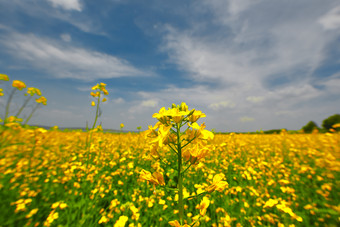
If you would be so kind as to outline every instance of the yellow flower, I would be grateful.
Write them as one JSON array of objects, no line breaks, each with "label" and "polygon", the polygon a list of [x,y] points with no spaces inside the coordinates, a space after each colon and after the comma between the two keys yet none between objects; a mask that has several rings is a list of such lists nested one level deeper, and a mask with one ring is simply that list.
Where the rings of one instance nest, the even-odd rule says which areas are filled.
[{"label": "yellow flower", "polygon": [[91,92],[91,96],[96,97],[97,97],[98,94],[93,92]]},{"label": "yellow flower", "polygon": [[154,118],[158,118],[156,119],[163,124],[169,125],[168,124],[170,123],[170,119],[167,115],[166,117],[167,111],[165,108],[166,107],[162,107],[159,112],[160,113],[155,113],[151,116]]},{"label": "yellow flower", "polygon": [[100,90],[102,90],[104,94],[104,95],[108,95],[109,94],[107,90],[104,88]]},{"label": "yellow flower", "polygon": [[196,122],[199,118],[204,117],[206,117],[206,115],[200,111],[195,110],[189,117],[189,121],[192,123]]},{"label": "yellow flower", "polygon": [[44,105],[48,104],[47,103],[47,99],[43,96],[39,97],[41,98],[36,99],[37,104],[38,103],[42,103]]},{"label": "yellow flower", "polygon": [[95,106],[95,102],[93,100],[91,103],[91,106]]},{"label": "yellow flower", "polygon": [[67,203],[61,202],[59,206],[60,209],[64,209],[65,208],[69,206],[66,204]]},{"label": "yellow flower", "polygon": [[102,102],[106,102],[108,100],[105,98],[103,98]]},{"label": "yellow flower", "polygon": [[172,118],[172,120],[176,123],[180,123],[184,118],[184,117],[190,113],[189,111],[180,111],[180,110],[176,108],[173,108],[166,112],[166,114],[167,116]]},{"label": "yellow flower", "polygon": [[170,226],[179,227],[187,227],[191,226],[187,224],[181,225],[180,224],[177,220],[173,221],[169,221],[168,224],[172,225]]},{"label": "yellow flower", "polygon": [[152,175],[150,172],[143,169],[140,172],[140,178],[141,180],[145,180],[149,181],[153,184],[156,185],[165,185],[165,183],[163,175],[161,173],[155,172]]},{"label": "yellow flower", "polygon": [[35,214],[38,212],[38,208],[34,208],[36,209],[33,209],[29,212],[30,213],[25,216],[26,218],[30,218]]},{"label": "yellow flower", "polygon": [[336,123],[338,124],[335,124],[331,127],[334,128],[340,128],[340,123]]},{"label": "yellow flower", "polygon": [[110,219],[108,219],[105,215],[103,216],[102,216],[98,223],[99,224],[103,223],[107,223]]},{"label": "yellow flower", "polygon": [[122,122],[120,125],[120,128],[124,128],[124,124]]},{"label": "yellow flower", "polygon": [[27,93],[32,96],[35,94],[38,94],[36,95],[41,96],[41,92],[38,88],[30,87],[27,89]]},{"label": "yellow flower", "polygon": [[4,74],[0,74],[0,80],[9,81],[9,77],[8,76]]},{"label": "yellow flower", "polygon": [[91,93],[92,96],[94,97],[99,96],[100,92],[99,91],[101,91],[105,94],[103,95],[107,95],[109,94],[105,87],[106,87],[106,84],[105,83],[101,83],[99,84],[98,84],[92,87],[92,90],[98,90],[98,91],[96,94],[92,92]]},{"label": "yellow flower", "polygon": [[26,84],[23,82],[18,80],[14,80],[12,84],[12,86],[18,89],[19,90],[23,90],[21,89],[26,88]]},{"label": "yellow flower", "polygon": [[4,89],[0,88],[0,96],[3,96],[4,95],[3,90]]},{"label": "yellow flower", "polygon": [[53,203],[51,207],[52,209],[56,209],[58,206],[59,208],[60,202],[56,202],[54,203]]},{"label": "yellow flower", "polygon": [[266,204],[262,207],[264,208],[268,207],[272,207],[277,204],[278,204],[278,200],[270,199],[265,203]]},{"label": "yellow flower", "polygon": [[214,138],[214,134],[211,132],[207,130],[205,130],[205,123],[202,123],[200,127],[196,122],[195,122],[191,124],[189,123],[188,122],[188,126],[198,131],[197,132],[196,134],[195,132],[195,136],[198,136],[199,139],[208,140],[208,139],[210,140]]},{"label": "yellow flower", "polygon": [[23,120],[20,118],[18,118],[14,116],[11,116],[7,118],[7,122],[11,123],[12,122],[20,122]]},{"label": "yellow flower", "polygon": [[123,215],[119,217],[119,218],[114,225],[114,227],[124,227],[127,221],[128,221],[128,217]]},{"label": "yellow flower", "polygon": [[163,144],[167,141],[168,141],[169,137],[168,139],[170,132],[171,126],[160,125],[158,129],[158,134],[156,138],[152,141],[150,142],[153,143],[157,143],[158,141],[158,146],[161,147],[163,147]]},{"label": "yellow flower", "polygon": [[98,84],[94,86],[93,85],[92,90],[94,90],[99,89],[99,85]]},{"label": "yellow flower", "polygon": [[221,174],[218,174],[213,177],[213,181],[212,185],[208,186],[205,190],[210,193],[216,190],[220,192],[222,192],[227,186],[228,188],[228,183],[226,181],[222,181],[223,178],[225,177],[223,173],[219,173]]},{"label": "yellow flower", "polygon": [[59,218],[59,215],[57,211],[56,213],[53,209],[47,218],[44,224],[46,226],[50,226],[51,223],[55,220]]},{"label": "yellow flower", "polygon": [[201,202],[201,203],[195,208],[200,209],[200,214],[201,216],[205,216],[207,209],[208,208],[210,204],[210,199],[209,201],[208,197],[205,196],[205,198],[204,196]]}]

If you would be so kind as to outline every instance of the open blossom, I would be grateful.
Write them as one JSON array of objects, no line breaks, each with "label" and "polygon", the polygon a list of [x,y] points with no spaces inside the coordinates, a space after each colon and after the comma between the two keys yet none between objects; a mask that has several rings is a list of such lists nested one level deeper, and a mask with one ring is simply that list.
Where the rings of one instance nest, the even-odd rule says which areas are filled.
[{"label": "open blossom", "polygon": [[[106,84],[104,83],[100,83],[92,87],[92,90],[96,90],[100,91],[99,90],[103,92],[105,96],[106,95],[107,95],[109,94],[107,90],[106,89]],[[92,93],[91,94],[92,96]]]},{"label": "open blossom", "polygon": [[4,74],[0,74],[0,80],[9,81],[9,77],[8,76]]},{"label": "open blossom", "polygon": [[277,203],[278,205],[278,200],[274,199],[269,199],[265,204],[263,207],[263,208],[272,207],[276,205]]},{"label": "open blossom", "polygon": [[204,196],[200,204],[196,206],[197,207],[195,208],[200,210],[200,214],[201,216],[205,216],[207,209],[209,206],[210,205],[210,201],[208,197]]},{"label": "open blossom", "polygon": [[215,175],[213,179],[213,183],[205,189],[206,191],[210,193],[216,190],[220,192],[222,192],[227,186],[228,188],[228,183],[226,181],[222,181],[224,177],[225,177],[223,173],[222,173]]},{"label": "open blossom", "polygon": [[143,169],[142,169],[140,173],[140,179],[142,180],[146,180],[150,182],[155,185],[165,185],[165,183],[163,175],[157,172],[154,172],[152,175],[150,172]]},{"label": "open blossom", "polygon": [[194,141],[193,144],[193,146],[189,146],[191,147],[185,149],[182,154],[183,158],[187,161],[189,160],[191,163],[192,164],[198,164],[198,162],[202,159],[206,157],[210,154],[210,150],[203,144],[199,141]]},{"label": "open blossom", "polygon": [[[92,89],[93,91],[89,94],[97,100],[100,101],[101,94],[104,93],[102,94],[107,95],[109,94],[107,90],[106,89],[106,84],[104,83],[100,83],[92,87]],[[101,98],[102,102],[103,102],[107,101],[106,97],[105,99],[104,97],[102,100]],[[92,100],[91,105],[94,106],[95,106],[95,104]]]},{"label": "open blossom", "polygon": [[170,221],[167,223],[171,225],[169,226],[180,227],[190,227],[190,225],[186,224],[182,225],[176,220],[174,221]]},{"label": "open blossom", "polygon": [[195,110],[189,117],[189,121],[192,123],[196,122],[197,120],[203,117],[206,117],[206,115],[200,111]]},{"label": "open blossom", "polygon": [[41,96],[41,92],[40,89],[32,87],[28,87],[30,88],[27,88],[27,94],[31,95],[32,96],[35,94],[39,96]]},{"label": "open blossom", "polygon": [[115,227],[124,227],[127,221],[128,221],[128,217],[123,215],[121,216],[120,216],[118,220],[116,222],[114,226]]},{"label": "open blossom", "polygon": [[12,86],[18,89],[18,90],[22,90],[22,89],[26,88],[26,84],[23,82],[18,80],[14,80],[12,84]]},{"label": "open blossom", "polygon": [[41,98],[36,99],[37,104],[38,103],[42,103],[44,105],[48,104],[47,103],[47,99],[43,96],[39,97]]},{"label": "open blossom", "polygon": [[194,132],[196,137],[199,137],[197,138],[205,140],[209,139],[213,139],[214,138],[214,134],[211,131],[205,130],[205,123],[202,123],[200,127],[196,122],[195,122],[191,124],[189,123],[188,122],[188,126],[195,130],[197,130],[197,132]]}]

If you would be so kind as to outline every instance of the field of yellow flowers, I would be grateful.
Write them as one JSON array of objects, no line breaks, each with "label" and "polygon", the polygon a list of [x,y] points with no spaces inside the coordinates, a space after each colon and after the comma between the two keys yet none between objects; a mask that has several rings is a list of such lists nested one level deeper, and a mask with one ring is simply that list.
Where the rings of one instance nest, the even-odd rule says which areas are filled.
[{"label": "field of yellow flowers", "polygon": [[[27,124],[36,110],[48,102],[39,89],[32,87],[28,87],[21,107],[13,113],[11,103],[15,94],[22,94],[27,85],[23,82],[14,79],[8,93],[0,131],[0,227],[43,226],[112,226],[116,227],[153,226],[195,227],[202,226],[340,226],[340,133],[334,130],[330,133],[290,134],[283,130],[280,134],[269,135],[259,134],[215,134],[205,129],[205,122],[200,125],[196,121],[207,116],[199,110],[190,110],[184,102],[179,105],[172,104],[171,108],[163,108],[152,116],[159,121],[144,132],[134,133],[122,133],[124,124],[120,125],[121,133],[113,133],[103,132],[101,125],[96,124],[101,114],[100,105],[107,100],[108,92],[104,83],[100,83],[92,87],[91,97],[96,101],[90,102],[96,113],[93,125],[85,131],[60,131],[57,126],[47,130],[42,128],[32,127]],[[9,76],[0,73],[0,82],[9,82]],[[4,90],[0,87],[0,96],[5,96]],[[26,119],[19,118],[26,112]],[[27,112],[30,106],[34,107]]]},{"label": "field of yellow flowers", "polygon": [[[6,127],[0,126],[0,226],[169,226],[169,222],[178,219],[177,196],[172,196],[175,192],[151,184],[140,179],[141,169],[155,170],[162,165],[150,156],[150,149],[144,133],[114,133],[74,131],[70,132],[63,132],[56,129],[26,128],[14,123]],[[184,206],[184,223],[192,223],[198,219],[195,225],[210,226],[338,226],[340,222],[340,133],[290,134],[284,131],[279,134],[270,135],[258,134],[217,134],[204,146],[209,153],[199,164],[189,168],[183,183],[184,198],[199,194],[206,186],[211,184],[216,174],[224,174],[227,186],[223,191],[205,195],[204,200],[210,200],[202,215],[202,198],[187,199]],[[91,132],[91,143],[87,142]]]}]

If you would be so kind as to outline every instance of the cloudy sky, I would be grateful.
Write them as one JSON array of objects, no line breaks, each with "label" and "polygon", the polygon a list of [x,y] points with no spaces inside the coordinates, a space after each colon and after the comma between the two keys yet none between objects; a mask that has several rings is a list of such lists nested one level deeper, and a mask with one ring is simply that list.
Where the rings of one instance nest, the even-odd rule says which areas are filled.
[{"label": "cloudy sky", "polygon": [[[320,125],[323,119],[340,111],[340,2],[336,0],[287,0],[283,1],[261,0],[174,0],[170,1],[156,0],[141,1],[137,0],[0,0],[0,73],[7,74],[10,78],[24,81],[30,87],[39,87],[49,103],[39,110],[31,120],[31,124],[66,127],[85,127],[86,122],[93,123],[95,109],[90,104],[92,100],[90,95],[91,87],[100,82],[106,83],[109,92],[108,101],[103,106],[100,120],[105,128],[119,129],[120,123],[125,123],[125,130],[135,130],[139,125],[144,129],[157,121],[151,116],[162,107],[177,103],[186,102],[190,108],[201,110],[208,116],[199,122],[205,121],[208,129],[219,131],[252,131],[278,128],[299,129],[311,119]],[[12,107],[20,106],[23,97],[18,94]],[[3,116],[6,94],[0,101]],[[6,89],[6,84],[0,84]]]}]

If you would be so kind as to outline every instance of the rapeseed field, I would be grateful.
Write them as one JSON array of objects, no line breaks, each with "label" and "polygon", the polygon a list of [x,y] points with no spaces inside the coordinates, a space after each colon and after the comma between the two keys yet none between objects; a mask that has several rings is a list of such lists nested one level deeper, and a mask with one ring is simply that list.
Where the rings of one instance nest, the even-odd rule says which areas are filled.
[{"label": "rapeseed field", "polygon": [[[291,134],[284,130],[277,134],[220,134],[207,131],[204,123],[198,124],[205,116],[201,111],[189,108],[185,103],[161,109],[152,116],[159,121],[144,132],[123,133],[124,123],[120,125],[121,133],[103,132],[101,125],[96,124],[101,112],[99,107],[106,99],[108,92],[104,83],[97,84],[92,89],[91,96],[95,99],[91,103],[96,113],[93,125],[85,130],[62,131],[55,127],[48,129],[28,126],[27,123],[39,106],[46,105],[47,101],[38,88],[27,88],[26,99],[15,115],[11,115],[11,101],[14,94],[22,91],[26,86],[23,82],[14,80],[7,101],[3,123],[0,127],[0,226],[59,226],[112,226],[116,227],[151,226],[281,226],[340,226],[340,133],[334,130],[327,133]],[[19,117],[26,106],[36,97],[34,107],[25,121]],[[0,74],[0,80],[9,81],[8,75]],[[2,88],[0,96],[4,95]]]},{"label": "rapeseed field", "polygon": [[[169,226],[168,222],[178,219],[177,197],[171,195],[175,192],[158,187],[153,188],[148,182],[139,180],[141,169],[157,170],[162,165],[150,157],[149,145],[142,133],[123,133],[117,134],[98,132],[93,133],[91,145],[88,153],[87,144],[88,132],[62,132],[57,130],[27,129],[14,125],[8,128],[1,128],[0,155],[0,195],[1,203],[0,226]],[[223,173],[228,186],[224,191],[204,195],[210,202],[203,217],[200,214],[201,198],[187,200],[184,209],[185,221],[192,224],[198,216],[200,226],[337,226],[339,222],[340,206],[339,207],[340,133],[312,134],[288,134],[284,131],[279,135],[218,134],[205,146],[209,153],[201,163],[190,168],[183,183],[185,198],[200,193],[207,185],[211,184],[215,174]]]}]

